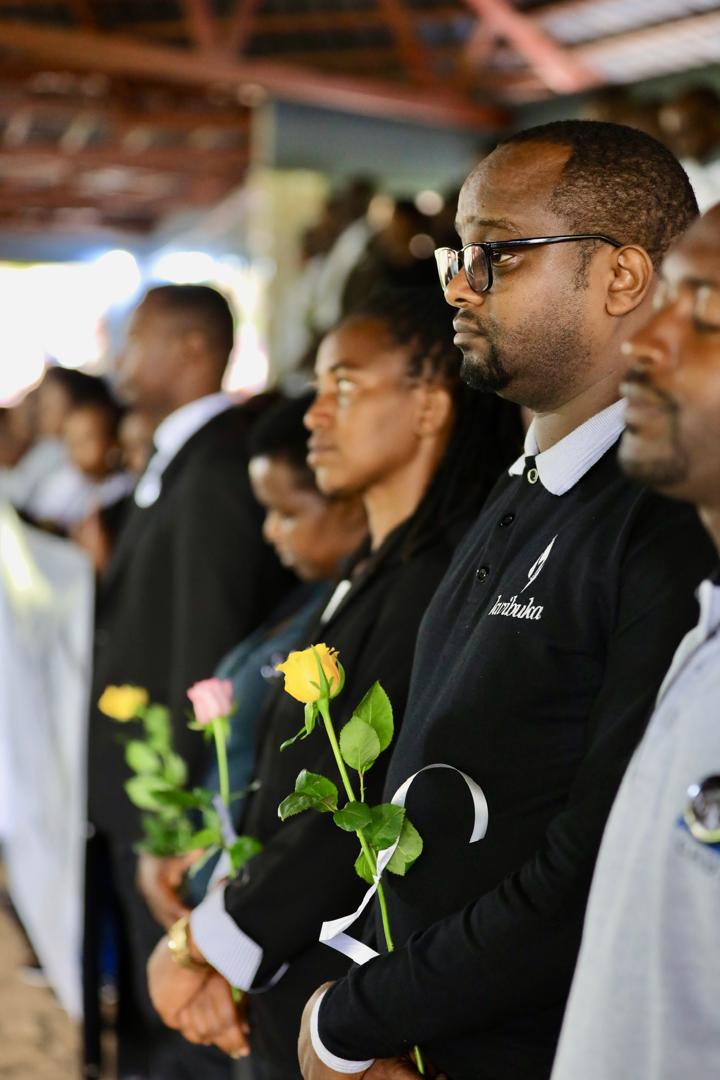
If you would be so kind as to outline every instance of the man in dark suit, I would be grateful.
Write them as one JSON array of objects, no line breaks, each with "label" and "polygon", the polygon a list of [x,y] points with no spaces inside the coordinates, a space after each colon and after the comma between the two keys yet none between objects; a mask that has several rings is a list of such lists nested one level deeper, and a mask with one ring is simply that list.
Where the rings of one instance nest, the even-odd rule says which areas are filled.
[{"label": "man in dark suit", "polygon": [[[139,835],[139,816],[122,789],[128,774],[116,726],[95,705],[105,685],[129,683],[145,687],[151,699],[171,708],[175,748],[187,760],[191,785],[203,770],[204,741],[187,729],[187,687],[210,673],[221,656],[265,618],[288,579],[261,536],[261,512],[250,490],[247,473],[246,432],[250,422],[247,412],[221,392],[221,381],[233,343],[233,318],[225,298],[208,286],[162,286],[149,292],[134,313],[119,365],[118,393],[130,404],[155,416],[154,453],[133,495],[133,504],[98,589],[95,657],[89,739],[88,782],[90,833],[87,885],[86,977],[96,968],[98,891],[109,879],[119,928],[119,1075],[164,1080],[193,1075],[192,1046],[176,1038],[171,1044],[148,999],[144,979],[145,959],[161,934],[135,888],[135,843]],[[97,1066],[97,1039],[92,1030],[93,993],[87,992],[87,1075]],[[219,1056],[219,1075],[227,1076],[227,1066]]]}]

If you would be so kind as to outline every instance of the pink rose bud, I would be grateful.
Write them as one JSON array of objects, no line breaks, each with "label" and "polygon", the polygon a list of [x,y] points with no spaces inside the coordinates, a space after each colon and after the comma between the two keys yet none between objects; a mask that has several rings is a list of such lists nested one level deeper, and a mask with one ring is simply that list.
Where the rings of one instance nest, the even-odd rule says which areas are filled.
[{"label": "pink rose bud", "polygon": [[229,716],[233,709],[234,704],[231,681],[214,678],[210,678],[196,683],[186,692],[193,706],[197,722],[202,725],[209,725],[216,719]]}]

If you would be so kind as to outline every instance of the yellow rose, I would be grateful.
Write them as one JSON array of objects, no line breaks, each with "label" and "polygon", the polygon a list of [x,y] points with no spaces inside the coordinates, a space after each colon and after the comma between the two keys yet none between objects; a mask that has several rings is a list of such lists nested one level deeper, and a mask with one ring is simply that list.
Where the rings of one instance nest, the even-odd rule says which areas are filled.
[{"label": "yellow rose", "polygon": [[337,658],[337,650],[330,648],[322,642],[301,651],[291,652],[285,662],[277,665],[276,669],[284,674],[284,690],[297,700],[304,703],[311,703],[320,699],[318,659],[329,685],[329,697],[335,696],[341,688],[342,681]]},{"label": "yellow rose", "polygon": [[100,711],[112,719],[123,722],[128,721],[136,717],[139,710],[148,704],[149,698],[147,691],[143,688],[129,685],[121,686],[108,686],[97,703]]}]

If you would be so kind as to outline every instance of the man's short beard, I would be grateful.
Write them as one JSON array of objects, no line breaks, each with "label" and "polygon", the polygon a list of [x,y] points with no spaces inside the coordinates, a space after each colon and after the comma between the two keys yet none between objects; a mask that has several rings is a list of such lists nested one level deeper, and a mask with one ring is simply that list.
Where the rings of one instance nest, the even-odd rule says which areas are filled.
[{"label": "man's short beard", "polygon": [[472,356],[464,356],[461,364],[460,375],[463,381],[472,389],[487,393],[497,393],[505,388],[510,380],[510,375],[504,366],[497,349],[493,342],[488,341],[488,351],[481,361]]},{"label": "man's short beard", "polygon": [[648,487],[661,491],[667,491],[685,482],[689,473],[689,462],[678,441],[675,430],[673,431],[670,451],[667,455],[651,460],[637,460],[624,454],[622,441],[620,446],[619,457],[620,464],[626,475]]},{"label": "man's short beard", "polygon": [[479,345],[478,353],[465,355],[461,367],[461,377],[473,389],[500,394],[535,411],[550,411],[571,395],[575,386],[582,388],[582,380],[590,369],[591,357],[588,336],[585,332],[580,294],[572,293],[554,318],[539,328],[537,316],[529,313],[523,321],[510,330],[502,331],[496,322],[486,317],[478,328],[486,345]]},{"label": "man's short beard", "polygon": [[[636,459],[624,452],[626,437],[621,440],[618,457],[622,469],[628,476],[649,487],[659,490],[667,490],[687,481],[690,468],[688,457],[683,448],[680,431],[678,406],[675,400],[668,394],[657,389],[644,371],[634,370],[627,374],[625,382],[644,387],[654,397],[667,417],[667,448],[653,459]],[[628,428],[628,434],[633,435],[632,428]]]}]

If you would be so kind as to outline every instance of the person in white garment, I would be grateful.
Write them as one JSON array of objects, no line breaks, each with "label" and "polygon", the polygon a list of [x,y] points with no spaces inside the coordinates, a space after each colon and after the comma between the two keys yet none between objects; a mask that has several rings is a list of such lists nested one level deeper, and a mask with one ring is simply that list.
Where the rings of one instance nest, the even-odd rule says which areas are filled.
[{"label": "person in white garment", "polygon": [[[589,900],[582,945],[551,1080],[668,1080],[720,1076],[720,918],[720,577],[717,572],[699,588],[700,620],[680,645],[660,691],[647,731],[629,766],[606,827]],[[635,359],[622,387],[627,402],[626,427],[619,456],[627,473],[664,494],[693,503],[719,552],[720,548],[720,204],[695,223],[665,259],[652,319],[626,346]]]}]

